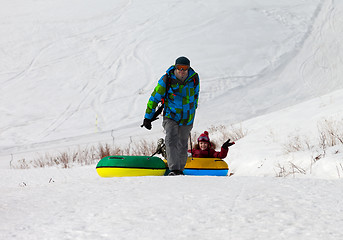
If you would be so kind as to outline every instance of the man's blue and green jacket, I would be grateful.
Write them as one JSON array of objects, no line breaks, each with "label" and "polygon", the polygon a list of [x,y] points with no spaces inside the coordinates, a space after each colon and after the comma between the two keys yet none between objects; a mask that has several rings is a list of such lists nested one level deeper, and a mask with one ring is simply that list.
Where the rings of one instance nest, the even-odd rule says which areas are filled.
[{"label": "man's blue and green jacket", "polygon": [[[157,85],[151,95],[148,102],[146,111],[145,118],[152,119],[156,108],[159,102],[164,102],[164,116],[168,118],[172,119],[179,123],[179,125],[189,125],[193,124],[198,103],[199,91],[200,87],[198,74],[191,68],[189,68],[188,73],[188,77],[183,81],[177,79],[174,73],[175,65],[172,65],[160,79]],[[168,90],[167,95],[166,92],[167,88]],[[166,86],[170,83],[169,87]]]}]

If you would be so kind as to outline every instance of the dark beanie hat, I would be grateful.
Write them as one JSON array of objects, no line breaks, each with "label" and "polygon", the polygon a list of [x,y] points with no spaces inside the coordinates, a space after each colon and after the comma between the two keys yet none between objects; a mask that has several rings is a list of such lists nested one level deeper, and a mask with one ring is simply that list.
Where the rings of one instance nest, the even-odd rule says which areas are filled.
[{"label": "dark beanie hat", "polygon": [[190,66],[190,60],[187,58],[183,56],[180,56],[182,57],[177,58],[175,62],[175,65],[185,65]]}]

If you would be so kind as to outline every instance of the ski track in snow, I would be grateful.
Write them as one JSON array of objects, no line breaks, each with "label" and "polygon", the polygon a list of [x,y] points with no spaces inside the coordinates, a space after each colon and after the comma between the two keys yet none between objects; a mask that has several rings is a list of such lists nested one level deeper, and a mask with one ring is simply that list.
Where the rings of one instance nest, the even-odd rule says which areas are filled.
[{"label": "ski track in snow", "polygon": [[[104,69],[99,77],[96,81],[92,81],[88,80],[86,84],[83,86],[81,94],[83,95],[83,99],[76,103],[72,101],[62,114],[54,120],[49,127],[43,131],[42,138],[44,138],[48,136],[61,126],[65,122],[82,109],[82,107],[87,100],[92,99],[90,107],[94,109],[97,115],[98,113],[101,117],[100,111],[96,111],[97,107],[96,105],[97,100],[103,91],[103,87],[110,84],[106,82],[106,78],[102,78],[110,69],[111,71],[111,66],[109,66],[106,71]],[[92,36],[97,35],[97,33],[107,32],[112,26],[116,26],[118,21],[123,17],[125,11],[130,4],[129,0],[128,3],[120,9],[118,15],[118,10],[113,11],[117,16],[112,20],[108,23],[105,24],[99,28],[93,29],[89,31],[84,32],[73,35],[71,37],[67,37],[67,40],[71,38],[76,40],[81,37],[85,37],[87,38]]]},{"label": "ski track in snow", "polygon": [[[46,45],[48,49],[42,48],[40,52],[31,62],[37,68],[43,65],[53,71],[59,71],[57,66],[70,63],[73,67],[78,62],[77,74],[70,81],[75,82],[68,88],[56,86],[63,96],[52,102],[58,109],[46,107],[45,116],[34,123],[43,128],[33,132],[29,130],[31,123],[25,127],[31,136],[22,133],[21,140],[25,148],[33,143],[43,142],[76,136],[80,131],[82,135],[90,133],[98,134],[93,130],[110,131],[121,122],[139,125],[142,120],[145,105],[142,100],[146,101],[158,79],[169,65],[163,67],[162,71],[156,71],[155,63],[151,60],[157,53],[151,52],[152,56],[148,56],[150,49],[155,51],[155,46],[166,52],[158,54],[170,57],[168,44],[170,37],[170,33],[180,33],[173,36],[173,42],[178,43],[198,38],[197,31],[203,32],[203,37],[209,39],[209,43],[215,40],[222,44],[221,37],[213,38],[206,33],[206,29],[216,29],[219,23],[226,27],[232,27],[230,22],[221,17],[231,13],[230,5],[215,10],[214,5],[199,1],[199,15],[191,17],[186,15],[181,18],[192,23],[187,29],[182,24],[178,29],[176,24],[169,24],[179,10],[183,12],[193,5],[189,3],[179,2],[172,3],[162,2],[151,8],[152,15],[142,11],[140,6],[130,1],[123,1],[118,5],[114,5],[93,15],[84,15],[74,23],[70,16],[62,21],[60,16],[48,19],[47,26],[58,27],[64,22],[72,25],[59,35],[35,39],[34,48]],[[231,66],[232,74],[227,70],[226,64],[221,67],[216,67],[222,72],[221,76],[208,75],[202,78],[202,72],[207,73],[206,66],[203,71],[198,67],[202,81],[202,96],[199,102],[207,109],[207,105],[221,106],[213,103],[217,99],[226,98],[228,94],[241,103],[243,112],[237,109],[237,116],[225,121],[232,122],[243,119],[247,113],[250,117],[263,112],[251,103],[251,99],[245,97],[240,101],[240,97],[247,91],[245,86],[255,89],[258,81],[266,81],[269,77],[267,73],[275,71],[275,66],[286,63],[281,57],[263,68],[252,75]],[[277,23],[288,31],[295,31],[297,25],[307,25],[310,30],[312,23],[321,8],[323,2],[318,1],[311,19],[306,21],[307,16],[294,14],[291,8],[284,7],[279,9],[274,6],[266,10],[258,4],[253,8],[246,7],[247,2],[232,7],[244,11],[245,16],[249,17],[249,13],[273,24]],[[40,26],[45,16],[41,16],[37,22],[30,22],[37,36],[48,28]],[[307,36],[306,32],[296,46],[301,47],[302,43]],[[199,51],[195,51],[201,60],[197,65],[206,59],[205,55],[199,55]],[[172,11],[159,11],[160,6],[169,7]],[[142,20],[135,20],[131,17],[142,13]],[[190,48],[190,53],[202,47],[196,45]],[[202,116],[198,119],[204,119],[201,124],[205,125],[208,120]],[[208,14],[206,20],[201,20],[201,14]],[[87,123],[79,124],[85,117],[89,118]],[[157,38],[154,28],[161,29]],[[119,90],[125,88],[134,89],[128,92]],[[61,56],[57,54],[58,49],[63,49]],[[181,54],[186,51],[182,49],[175,51]],[[5,127],[5,131],[11,130],[10,125]],[[84,64],[87,72],[82,74]],[[70,49],[68,56],[64,50]],[[26,68],[22,73],[31,71]],[[42,41],[43,45],[38,44],[38,40]],[[286,51],[294,51],[291,47]],[[134,67],[139,73],[132,71]],[[137,96],[137,88],[141,94]],[[64,94],[64,90],[68,90],[68,94]],[[122,105],[122,101],[126,101],[126,105]],[[139,80],[132,82],[138,76]],[[98,125],[94,126],[97,118]],[[268,20],[262,18],[264,14]],[[25,45],[29,48],[30,42]],[[74,92],[73,87],[77,90],[82,90]],[[225,34],[222,39],[227,39]],[[43,61],[50,55],[47,61]]]}]

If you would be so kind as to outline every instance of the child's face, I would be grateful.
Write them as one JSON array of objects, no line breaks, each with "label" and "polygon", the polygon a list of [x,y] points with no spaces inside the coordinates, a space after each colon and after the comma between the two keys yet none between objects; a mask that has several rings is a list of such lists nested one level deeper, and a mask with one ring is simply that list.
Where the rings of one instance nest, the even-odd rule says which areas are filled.
[{"label": "child's face", "polygon": [[200,143],[199,141],[199,146],[201,150],[206,150],[208,148],[209,144],[210,143],[201,141]]}]

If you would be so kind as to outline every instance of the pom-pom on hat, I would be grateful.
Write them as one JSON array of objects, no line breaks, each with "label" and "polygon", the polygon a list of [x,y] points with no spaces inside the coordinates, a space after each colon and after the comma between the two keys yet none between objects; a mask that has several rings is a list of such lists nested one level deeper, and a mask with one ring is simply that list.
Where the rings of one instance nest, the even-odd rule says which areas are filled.
[{"label": "pom-pom on hat", "polygon": [[210,143],[209,134],[207,131],[203,131],[205,132],[201,134],[198,139],[198,143],[201,142],[206,142]]}]

